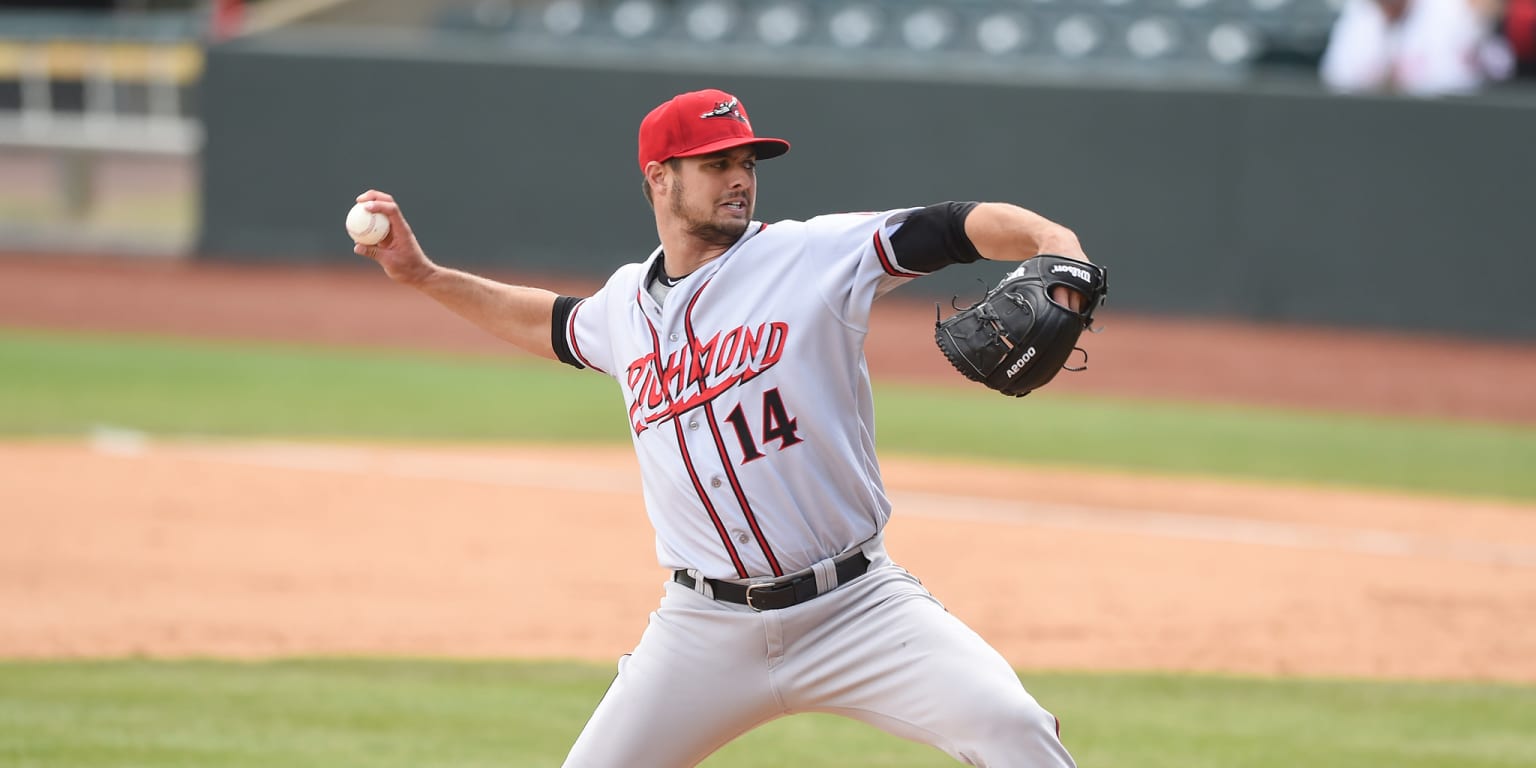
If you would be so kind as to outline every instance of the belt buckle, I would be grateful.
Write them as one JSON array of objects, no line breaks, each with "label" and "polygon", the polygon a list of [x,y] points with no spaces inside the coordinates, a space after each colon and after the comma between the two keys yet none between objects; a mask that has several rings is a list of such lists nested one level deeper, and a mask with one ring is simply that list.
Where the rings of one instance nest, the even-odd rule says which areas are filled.
[{"label": "belt buckle", "polygon": [[757,612],[762,612],[765,608],[761,608],[754,604],[753,599],[754,591],[760,589],[768,589],[777,585],[773,582],[763,582],[746,585],[745,595],[746,605],[753,610]]}]

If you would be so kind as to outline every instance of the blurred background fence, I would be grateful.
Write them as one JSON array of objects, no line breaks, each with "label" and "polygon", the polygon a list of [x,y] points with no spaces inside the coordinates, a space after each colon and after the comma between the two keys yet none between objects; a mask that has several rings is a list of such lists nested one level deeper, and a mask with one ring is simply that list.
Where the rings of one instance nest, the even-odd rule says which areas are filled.
[{"label": "blurred background fence", "polygon": [[[102,247],[198,258],[357,264],[339,223],[353,196],[371,186],[396,192],[427,247],[442,261],[475,269],[607,273],[618,263],[643,257],[656,239],[633,162],[637,121],[654,104],[681,90],[720,86],[745,98],[759,131],[791,140],[795,152],[763,167],[759,217],[769,219],[961,199],[1011,199],[1072,225],[1114,274],[1114,309],[1534,338],[1536,318],[1523,289],[1536,280],[1528,216],[1536,199],[1536,95],[1525,81],[1499,85],[1474,95],[1437,99],[1329,94],[1316,83],[1316,64],[1339,8],[1325,0],[379,0],[221,1],[73,13],[7,10],[0,23],[0,74],[15,86],[0,93],[0,171],[0,249]],[[960,270],[915,283],[909,293],[974,295],[997,275]],[[160,175],[122,171],[159,162]]]},{"label": "blurred background fence", "polygon": [[188,251],[193,241],[197,177],[195,163],[202,144],[202,125],[195,97],[204,59],[204,14],[186,5],[141,1],[113,10],[111,2],[0,2],[0,171],[6,179],[0,194],[0,245],[14,249],[108,250],[119,253],[165,254]]}]

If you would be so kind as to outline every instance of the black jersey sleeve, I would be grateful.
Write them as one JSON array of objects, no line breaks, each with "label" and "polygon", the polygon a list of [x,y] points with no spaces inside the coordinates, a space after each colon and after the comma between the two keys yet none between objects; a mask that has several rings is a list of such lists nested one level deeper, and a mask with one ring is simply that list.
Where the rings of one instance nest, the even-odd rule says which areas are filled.
[{"label": "black jersey sleeve", "polygon": [[567,323],[575,307],[582,299],[566,296],[557,296],[553,306],[551,321],[551,344],[554,352],[560,361],[579,369],[585,368],[574,353],[567,335]]},{"label": "black jersey sleeve", "polygon": [[974,262],[982,258],[965,231],[964,222],[972,210],[978,206],[978,202],[945,202],[927,206],[912,212],[890,237],[896,261],[904,268],[922,272],[934,272],[950,264]]}]

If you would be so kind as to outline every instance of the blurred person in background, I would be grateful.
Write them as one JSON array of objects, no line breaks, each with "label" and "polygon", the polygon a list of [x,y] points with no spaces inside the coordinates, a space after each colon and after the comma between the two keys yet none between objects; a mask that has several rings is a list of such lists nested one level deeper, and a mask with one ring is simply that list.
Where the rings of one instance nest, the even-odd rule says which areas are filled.
[{"label": "blurred person in background", "polygon": [[1528,78],[1536,76],[1536,0],[1508,0],[1504,11],[1503,31],[1514,56],[1518,75]]},{"label": "blurred person in background", "polygon": [[1347,0],[1333,27],[1319,68],[1324,84],[1332,90],[1344,92],[1399,92],[1420,97],[1473,93],[1490,82],[1510,76],[1514,62],[1507,43],[1495,30],[1503,0]]}]

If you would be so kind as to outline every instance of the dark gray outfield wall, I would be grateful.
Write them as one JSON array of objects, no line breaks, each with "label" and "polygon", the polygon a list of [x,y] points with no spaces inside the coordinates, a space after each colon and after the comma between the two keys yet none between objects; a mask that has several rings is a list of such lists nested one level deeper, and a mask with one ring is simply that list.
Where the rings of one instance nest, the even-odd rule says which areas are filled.
[{"label": "dark gray outfield wall", "polygon": [[[1536,102],[1503,97],[1453,101],[1342,99],[1295,88],[1161,90],[1017,83],[704,73],[707,68],[578,65],[469,55],[317,53],[301,45],[255,42],[211,51],[203,94],[207,124],[201,253],[210,258],[357,262],[341,224],[354,195],[371,186],[395,193],[428,251],[443,263],[480,270],[568,270],[597,276],[648,253],[656,240],[634,155],[637,122],[654,104],[679,91],[718,86],[743,96],[760,134],[786,137],[795,149],[760,168],[759,219],[799,218],[830,211],[880,209],[952,199],[1008,200],[1026,205],[1075,228],[1094,259],[1111,267],[1111,309],[1536,338],[1536,237]],[[994,266],[955,268],[902,289],[909,295],[974,294],[1005,271]]]}]

